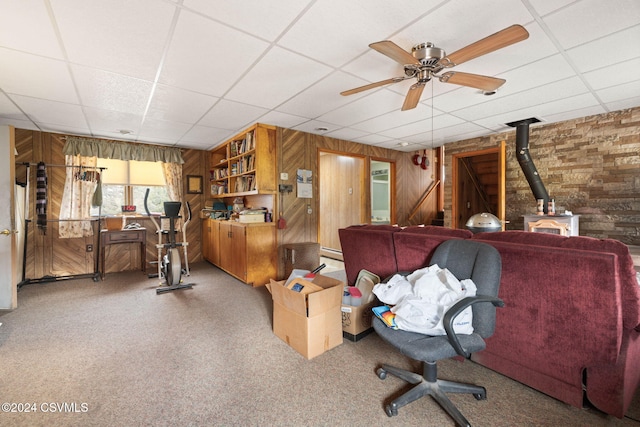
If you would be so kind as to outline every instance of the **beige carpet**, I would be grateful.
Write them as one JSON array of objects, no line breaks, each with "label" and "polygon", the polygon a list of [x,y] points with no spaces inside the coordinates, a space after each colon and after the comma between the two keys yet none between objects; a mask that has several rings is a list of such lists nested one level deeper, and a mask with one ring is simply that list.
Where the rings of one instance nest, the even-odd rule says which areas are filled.
[{"label": "beige carpet", "polygon": [[[374,333],[357,343],[347,342],[309,362],[272,334],[272,304],[266,288],[250,288],[205,262],[192,266],[193,289],[158,295],[153,291],[158,279],[148,279],[139,272],[109,274],[103,282],[95,283],[90,279],[26,285],[18,294],[19,309],[0,315],[0,399],[23,413],[0,413],[0,426],[451,426],[453,422],[429,397],[400,409],[398,417],[388,418],[383,409],[386,399],[407,387],[397,378],[378,379],[374,370],[382,361],[406,367],[419,367],[383,343]],[[472,396],[460,395],[451,397],[472,424],[482,426],[640,426],[639,422],[627,418],[619,420],[590,409],[573,408],[476,364],[449,360],[440,365],[440,377],[486,385],[488,400],[476,401]]]}]

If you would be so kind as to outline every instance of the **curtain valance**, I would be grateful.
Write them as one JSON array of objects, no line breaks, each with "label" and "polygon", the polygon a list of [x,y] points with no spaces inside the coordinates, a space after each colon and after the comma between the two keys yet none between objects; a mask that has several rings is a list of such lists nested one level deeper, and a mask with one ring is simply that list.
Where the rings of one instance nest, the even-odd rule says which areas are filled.
[{"label": "curtain valance", "polygon": [[184,162],[180,149],[172,147],[166,147],[144,144],[137,144],[120,141],[89,138],[74,136],[67,136],[65,144],[63,148],[63,154],[75,156],[77,155],[110,159],[146,161],[183,164]]}]

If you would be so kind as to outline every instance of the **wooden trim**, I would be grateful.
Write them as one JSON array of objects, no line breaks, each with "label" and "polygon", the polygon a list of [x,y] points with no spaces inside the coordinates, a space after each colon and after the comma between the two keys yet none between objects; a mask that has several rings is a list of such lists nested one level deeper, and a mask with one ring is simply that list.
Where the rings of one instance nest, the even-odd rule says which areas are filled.
[{"label": "wooden trim", "polygon": [[499,196],[497,217],[502,221],[504,231],[505,226],[506,212],[506,144],[503,139],[497,147],[454,154],[453,153],[451,163],[452,177],[451,224],[451,228],[460,228],[461,224],[458,224],[458,207],[457,203],[458,197],[458,180],[459,178],[458,163],[460,159],[470,157],[489,154],[498,154],[499,170],[498,188]]}]

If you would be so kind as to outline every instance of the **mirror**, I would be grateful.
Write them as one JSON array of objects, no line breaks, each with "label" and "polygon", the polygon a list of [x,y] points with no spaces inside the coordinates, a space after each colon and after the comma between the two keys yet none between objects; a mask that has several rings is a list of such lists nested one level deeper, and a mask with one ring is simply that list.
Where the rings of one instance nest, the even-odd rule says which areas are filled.
[{"label": "mirror", "polygon": [[370,182],[371,206],[371,224],[391,224],[393,219],[392,200],[392,180],[393,172],[392,163],[384,161],[375,160],[371,160],[370,166],[371,176]]}]

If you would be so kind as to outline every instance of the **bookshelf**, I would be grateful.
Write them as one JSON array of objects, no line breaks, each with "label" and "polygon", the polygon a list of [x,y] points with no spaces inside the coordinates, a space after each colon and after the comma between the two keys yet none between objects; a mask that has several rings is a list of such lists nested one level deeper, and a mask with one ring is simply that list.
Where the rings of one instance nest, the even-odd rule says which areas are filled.
[{"label": "bookshelf", "polygon": [[255,124],[211,151],[210,158],[210,185],[211,197],[218,198],[259,194],[276,194],[276,127],[262,124]]}]

